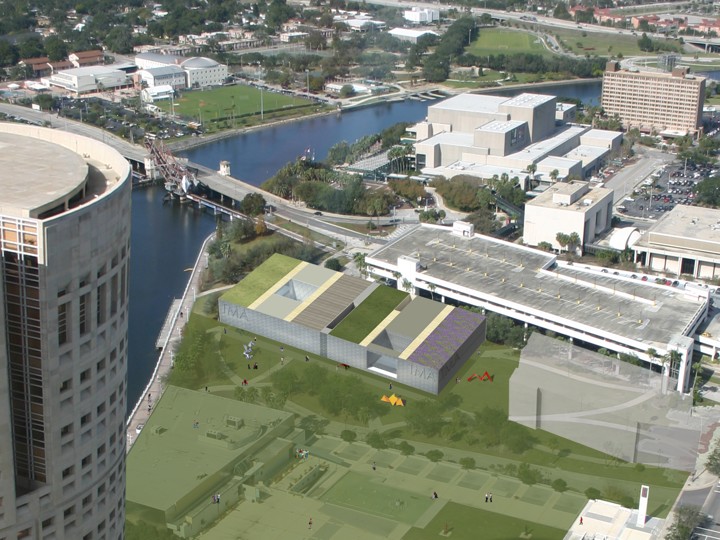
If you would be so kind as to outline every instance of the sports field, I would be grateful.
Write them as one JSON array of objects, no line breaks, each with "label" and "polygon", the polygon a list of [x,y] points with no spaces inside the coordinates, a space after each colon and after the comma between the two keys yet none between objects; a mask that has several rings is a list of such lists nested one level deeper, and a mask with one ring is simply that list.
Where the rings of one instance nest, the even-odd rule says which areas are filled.
[{"label": "sports field", "polygon": [[467,51],[477,56],[483,56],[503,54],[532,53],[550,56],[552,54],[544,46],[536,36],[527,32],[503,29],[483,29],[479,30],[479,37],[471,45]]},{"label": "sports field", "polygon": [[[263,114],[270,114],[290,108],[308,106],[312,104],[310,100],[272,91],[261,91],[255,87],[244,85],[234,85],[202,90],[184,92],[174,102],[174,109],[176,115],[202,123],[228,118],[237,118],[261,113],[261,96]],[[162,101],[157,105],[169,113],[173,103],[167,101]]]}]

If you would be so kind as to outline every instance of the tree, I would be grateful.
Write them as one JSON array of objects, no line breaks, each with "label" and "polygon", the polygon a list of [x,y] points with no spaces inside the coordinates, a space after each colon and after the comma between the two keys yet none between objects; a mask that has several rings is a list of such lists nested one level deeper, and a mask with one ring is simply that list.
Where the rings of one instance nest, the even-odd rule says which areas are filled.
[{"label": "tree", "polygon": [[402,455],[407,456],[414,454],[415,450],[415,448],[406,441],[401,441],[397,446],[396,448],[400,451]]},{"label": "tree", "polygon": [[559,173],[558,169],[553,169],[549,174],[550,177],[553,182],[556,182],[558,178],[560,173]]},{"label": "tree", "polygon": [[355,94],[354,87],[350,84],[346,84],[341,87],[339,94],[339,98],[347,98],[352,96]]},{"label": "tree", "polygon": [[577,232],[573,232],[569,235],[568,240],[568,249],[574,251],[576,248],[581,247],[582,242],[581,241],[579,234]]},{"label": "tree", "polygon": [[407,292],[410,292],[413,287],[412,283],[406,278],[403,278],[402,285],[401,285],[403,289]]},{"label": "tree", "polygon": [[467,470],[471,470],[475,468],[476,467],[476,463],[474,458],[470,457],[462,457],[464,458],[460,458],[459,463],[463,469]]},{"label": "tree", "polygon": [[0,40],[0,66],[4,67],[11,66],[15,65],[19,58],[17,47],[5,40]]},{"label": "tree", "polygon": [[715,445],[715,446],[708,456],[706,463],[706,469],[714,475],[716,476],[720,476],[720,443]]},{"label": "tree", "polygon": [[560,478],[556,478],[558,479],[553,480],[551,486],[555,491],[559,492],[563,492],[567,490],[567,482]]},{"label": "tree", "polygon": [[256,220],[255,225],[255,232],[257,236],[262,236],[267,233],[267,225],[265,221],[263,216],[259,216]]},{"label": "tree", "polygon": [[31,37],[21,42],[19,46],[19,55],[21,59],[24,59],[40,57],[44,55],[44,48],[41,40],[37,37]]},{"label": "tree", "polygon": [[702,516],[700,508],[693,506],[680,506],[675,512],[675,520],[668,529],[665,538],[667,540],[686,540],[692,537],[693,530],[702,522]]},{"label": "tree", "polygon": [[44,44],[45,51],[50,61],[59,61],[63,60],[67,57],[68,51],[67,43],[57,35],[51,35],[45,39]]},{"label": "tree", "polygon": [[559,2],[556,6],[553,12],[553,17],[566,20],[571,20],[572,18],[564,2]]},{"label": "tree", "polygon": [[250,216],[256,216],[262,214],[266,205],[266,199],[259,193],[248,193],[241,202],[240,207],[241,212]]},{"label": "tree", "polygon": [[653,42],[651,38],[643,31],[642,37],[638,39],[638,46],[641,51],[650,52],[654,50]]},{"label": "tree", "polygon": [[425,453],[425,455],[429,460],[433,462],[437,462],[441,460],[444,456],[444,454],[442,451],[435,449],[431,449]]},{"label": "tree", "polygon": [[717,176],[708,178],[697,184],[695,188],[698,203],[712,207],[716,207],[720,206],[720,177]]},{"label": "tree", "polygon": [[342,430],[340,435],[343,441],[350,443],[351,443],[355,441],[357,437],[357,433],[355,431],[349,430]]},{"label": "tree", "polygon": [[305,40],[305,44],[307,49],[312,50],[325,50],[327,47],[327,42],[324,36],[318,31],[311,31]]},{"label": "tree", "polygon": [[569,245],[570,241],[570,236],[564,233],[560,232],[559,231],[556,235],[556,240],[561,247],[561,250],[565,248]]},{"label": "tree", "polygon": [[537,248],[543,251],[550,252],[553,248],[551,243],[544,241],[542,241],[538,243]]},{"label": "tree", "polygon": [[324,266],[329,269],[331,270],[338,271],[342,271],[342,265],[338,259],[336,258],[331,258],[326,260]]},{"label": "tree", "polygon": [[432,300],[434,300],[434,295],[436,288],[437,288],[435,284],[430,283],[429,285],[428,283],[428,290],[430,291]]},{"label": "tree", "polygon": [[111,29],[105,37],[104,42],[108,49],[116,53],[125,54],[133,52],[133,38],[132,29],[126,25],[118,25]]},{"label": "tree", "polygon": [[382,449],[387,448],[386,442],[383,436],[376,430],[372,430],[367,434],[366,439],[367,444],[376,449]]}]

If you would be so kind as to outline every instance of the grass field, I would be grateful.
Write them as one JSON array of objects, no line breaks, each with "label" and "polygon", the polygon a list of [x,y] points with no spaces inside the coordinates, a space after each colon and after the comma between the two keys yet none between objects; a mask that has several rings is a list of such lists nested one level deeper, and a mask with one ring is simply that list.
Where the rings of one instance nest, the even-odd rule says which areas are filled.
[{"label": "grass field", "polygon": [[380,286],[374,291],[336,327],[332,330],[331,335],[355,343],[359,343],[381,322],[386,318],[401,301],[407,297],[408,293],[387,287]]},{"label": "grass field", "polygon": [[[391,429],[394,441],[406,440],[411,446],[426,443],[447,453],[472,456],[476,463],[475,475],[504,475],[519,490],[524,488],[509,470],[523,463],[529,464],[548,480],[563,479],[570,490],[562,496],[564,501],[557,509],[566,512],[574,511],[589,487],[601,491],[601,497],[630,505],[635,504],[640,484],[651,485],[649,513],[660,518],[666,515],[688,475],[683,472],[616,461],[598,450],[581,445],[546,432],[518,426],[523,436],[535,438],[534,446],[521,454],[514,454],[503,445],[487,446],[482,430],[495,428],[478,428],[471,420],[488,407],[500,410],[498,419],[508,412],[508,381],[518,364],[519,352],[499,344],[485,343],[460,371],[461,384],[450,383],[437,397],[397,383],[392,390],[406,400],[407,407],[391,407],[373,423],[373,429]],[[173,373],[171,382],[190,388],[201,388],[205,385],[226,385],[230,382],[219,366],[221,356],[231,370],[242,377],[267,383],[263,377],[269,369],[278,368],[281,344],[258,336],[255,357],[260,369],[248,371],[241,347],[255,337],[239,329],[227,328],[227,334],[202,304],[213,300],[201,299],[195,306],[186,335],[192,336],[182,347],[189,347],[198,333],[209,334],[198,355],[204,362],[203,369],[193,378],[186,373]],[[404,425],[415,405],[423,400],[457,403],[446,414],[446,428],[433,437],[414,432]],[[387,380],[360,370],[337,370],[335,362],[311,355],[311,365],[328,370],[328,383],[335,377],[353,376],[357,381],[350,388],[379,397],[388,391]],[[366,428],[360,421],[341,413],[334,415],[327,413],[316,392],[309,389],[289,395],[289,401],[303,408],[316,417],[333,422],[342,429],[356,429],[361,440]],[[286,346],[284,353],[287,363],[280,369],[295,372],[300,379],[308,366],[302,359],[306,353]],[[553,494],[549,487],[539,485],[519,493],[521,500],[534,505],[547,493]],[[551,529],[544,537],[543,527],[530,523],[534,538],[558,538]],[[452,513],[447,518],[460,538],[464,537],[462,521]],[[487,371],[493,376],[493,382],[466,381],[469,376]],[[412,530],[409,540],[429,537],[436,525],[434,520],[425,532]],[[382,517],[394,508],[379,500],[379,507],[366,510]],[[468,424],[457,424],[455,412],[463,412]],[[351,494],[344,503],[349,509],[353,504]],[[490,516],[500,524],[504,518],[495,514]],[[544,522],[538,517],[527,516],[531,521]],[[499,535],[486,538],[505,538]]]},{"label": "grass field", "polygon": [[575,30],[545,27],[543,30],[561,40],[565,48],[578,55],[593,55],[604,56],[621,54],[625,57],[632,56],[648,56],[657,57],[658,53],[641,51],[638,46],[639,35],[632,35],[628,30],[627,34],[607,36],[607,34]]},{"label": "grass field", "polygon": [[223,299],[246,307],[250,305],[275,284],[281,278],[302,262],[280,254],[275,254],[243,279],[240,283],[231,289],[223,295]]},{"label": "grass field", "polygon": [[[185,118],[200,122],[210,122],[218,119],[260,114],[261,110],[261,91],[257,88],[245,85],[236,85],[213,88],[206,90],[199,90],[184,92],[174,102],[175,113]],[[274,112],[292,107],[298,107],[312,104],[310,100],[276,92],[262,91],[262,107],[265,114],[270,114]],[[157,104],[166,111],[170,112],[172,105],[170,101],[162,101]]]},{"label": "grass field", "polygon": [[[566,530],[554,528],[528,521],[455,503],[450,501],[442,509],[430,522],[424,529],[413,528],[404,536],[402,540],[428,540],[446,537],[459,538],[481,538],[485,540],[505,540],[521,538],[536,540],[558,540],[564,537]],[[449,535],[442,535],[447,528]]]},{"label": "grass field", "polygon": [[479,37],[472,43],[467,52],[471,53],[477,56],[484,56],[502,54],[533,53],[548,56],[553,55],[544,46],[536,36],[526,32],[503,29],[483,29],[479,31]]},{"label": "grass field", "polygon": [[424,497],[412,492],[403,490],[400,486],[390,489],[379,480],[350,471],[321,497],[324,501],[408,524],[412,524],[434,503],[428,496]]}]

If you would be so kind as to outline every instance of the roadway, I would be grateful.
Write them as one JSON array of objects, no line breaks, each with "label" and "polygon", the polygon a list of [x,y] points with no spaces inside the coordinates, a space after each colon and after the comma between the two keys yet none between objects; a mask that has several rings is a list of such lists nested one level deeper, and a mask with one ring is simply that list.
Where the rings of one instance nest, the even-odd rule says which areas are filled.
[{"label": "roadway", "polygon": [[[262,194],[266,200],[277,208],[275,215],[307,226],[324,234],[347,241],[351,238],[358,240],[367,240],[367,235],[337,226],[329,221],[340,223],[366,223],[370,218],[366,216],[348,216],[332,214],[324,214],[321,219],[311,209],[291,203],[250,184],[234,178],[221,175],[211,169],[195,163],[187,164],[199,170],[198,179],[211,189],[240,202],[248,193],[256,192]],[[131,143],[97,127],[60,117],[54,114],[5,103],[0,103],[0,112],[21,118],[40,125],[49,122],[52,127],[104,142],[128,158],[142,163],[147,155],[145,148]],[[385,242],[379,238],[374,238],[375,241]],[[385,218],[381,223],[388,223]]]},{"label": "roadway", "polygon": [[671,162],[676,158],[673,155],[642,147],[636,146],[639,159],[635,163],[626,166],[621,169],[611,178],[604,182],[605,187],[614,189],[613,206],[619,206],[625,198],[631,195],[635,188],[654,172],[661,167]]}]

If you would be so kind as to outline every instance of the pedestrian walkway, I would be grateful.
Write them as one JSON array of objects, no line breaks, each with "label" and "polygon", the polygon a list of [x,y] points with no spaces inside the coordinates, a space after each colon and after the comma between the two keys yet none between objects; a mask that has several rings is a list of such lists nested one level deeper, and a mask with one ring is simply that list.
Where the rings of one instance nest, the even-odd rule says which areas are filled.
[{"label": "pedestrian walkway", "polygon": [[200,282],[202,271],[207,267],[208,261],[207,247],[214,237],[214,233],[205,240],[199,254],[182,297],[177,304],[173,303],[174,312],[169,315],[168,331],[161,349],[155,369],[149,382],[129,416],[126,423],[127,441],[126,451],[129,452],[134,442],[150,416],[155,404],[160,398],[164,391],[164,386],[167,376],[174,367],[174,352],[182,337],[182,329],[186,323],[200,288]]}]

